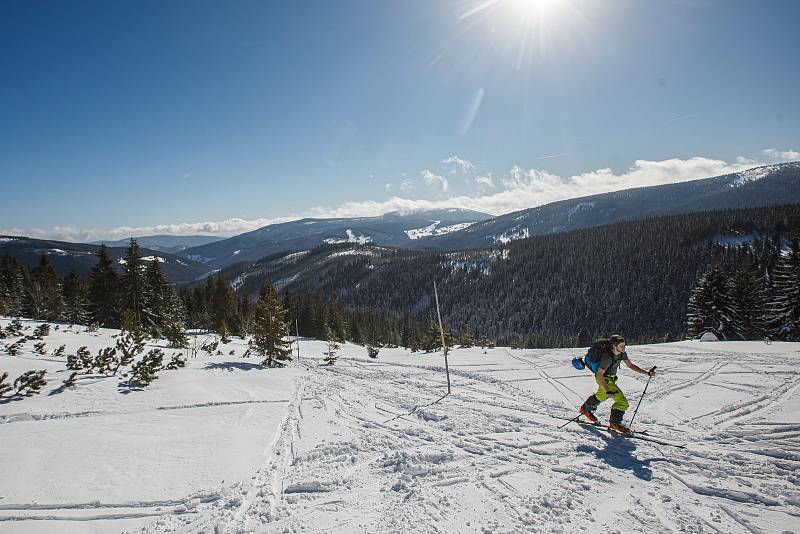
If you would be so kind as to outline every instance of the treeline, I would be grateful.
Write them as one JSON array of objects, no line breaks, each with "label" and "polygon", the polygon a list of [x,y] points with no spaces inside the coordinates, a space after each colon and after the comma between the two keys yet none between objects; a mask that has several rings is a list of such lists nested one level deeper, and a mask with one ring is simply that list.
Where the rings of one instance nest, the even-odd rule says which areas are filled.
[{"label": "treeline", "polygon": [[136,240],[131,240],[124,259],[120,260],[122,273],[118,273],[104,245],[99,249],[96,263],[87,278],[80,278],[74,268],[62,279],[57,273],[46,255],[41,255],[38,265],[31,268],[19,264],[14,257],[6,255],[0,259],[0,315],[29,317],[35,319],[111,328],[124,328],[130,331],[142,331],[153,337],[164,337],[176,342],[183,339],[185,311],[172,283],[168,281],[157,258],[152,261],[143,260]]},{"label": "treeline", "polygon": [[[431,325],[414,314],[389,310],[371,310],[347,306],[335,296],[327,297],[321,292],[287,291],[280,300],[280,315],[287,325],[287,334],[320,339],[332,339],[363,344],[400,346],[416,349],[432,350],[441,346],[439,328],[435,327],[437,339],[433,339]],[[247,293],[237,294],[221,272],[195,287],[181,289],[180,296],[186,310],[187,327],[228,335],[249,336],[253,331],[256,306]],[[447,341],[458,339],[458,344],[473,343],[472,337],[453,333],[446,329]],[[261,287],[272,287],[271,280],[265,280]]]},{"label": "treeline", "polygon": [[784,250],[780,239],[756,239],[751,246],[745,244],[737,248],[738,258],[726,265],[715,262],[709,265],[692,292],[688,305],[687,323],[690,336],[712,331],[719,339],[740,340],[780,339],[788,341],[800,341],[800,238],[795,234],[788,239],[788,248]]},{"label": "treeline", "polygon": [[503,248],[476,251],[411,253],[396,252],[388,262],[375,255],[341,256],[324,264],[319,270],[297,278],[287,286],[289,291],[311,291],[340,295],[344,306],[386,313],[411,313],[423,326],[435,317],[432,281],[437,280],[443,322],[455,331],[471,333],[473,341],[485,337],[503,345],[539,348],[576,345],[576,335],[584,326],[593,338],[621,332],[631,343],[647,343],[683,339],[687,334],[687,306],[692,290],[711,263],[728,270],[740,262],[743,252],[741,244],[768,237],[774,243],[784,242],[792,229],[800,229],[800,204],[759,208],[693,213],[633,221],[516,241]]},{"label": "treeline", "polygon": [[[232,335],[249,336],[257,332],[258,310],[257,301],[244,292],[238,295],[221,273],[210,277],[196,287],[177,290],[166,278],[157,259],[143,261],[137,241],[132,239],[118,271],[104,246],[99,249],[96,263],[87,278],[80,278],[73,268],[64,278],[60,277],[46,255],[42,254],[38,265],[32,268],[19,264],[14,257],[5,254],[0,260],[0,315],[110,328],[122,328],[131,332],[143,332],[154,338],[167,338],[175,347],[187,344],[186,329],[197,329],[217,333],[224,339]],[[285,293],[280,303],[280,309],[272,311],[287,325],[285,334],[377,345],[396,345],[412,347],[430,346],[432,342],[426,339],[426,328],[415,316],[406,313],[378,312],[346,307],[337,298],[326,298],[320,293]],[[267,280],[262,286],[272,288]]]}]

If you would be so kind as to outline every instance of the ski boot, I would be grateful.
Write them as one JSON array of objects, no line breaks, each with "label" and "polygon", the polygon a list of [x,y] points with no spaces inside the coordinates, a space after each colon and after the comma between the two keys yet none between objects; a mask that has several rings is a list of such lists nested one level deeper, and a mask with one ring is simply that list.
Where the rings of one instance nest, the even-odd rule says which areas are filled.
[{"label": "ski boot", "polygon": [[612,410],[609,425],[609,430],[612,430],[621,434],[629,434],[632,432],[630,428],[624,425],[622,421],[623,420],[624,412],[617,410]]},{"label": "ski boot", "polygon": [[[585,417],[589,423],[593,424],[597,424],[599,421],[595,415],[593,414],[593,410],[596,409],[596,405],[594,406],[590,405],[590,400],[588,400],[579,408],[579,413]],[[593,395],[590,399],[594,397]]]}]

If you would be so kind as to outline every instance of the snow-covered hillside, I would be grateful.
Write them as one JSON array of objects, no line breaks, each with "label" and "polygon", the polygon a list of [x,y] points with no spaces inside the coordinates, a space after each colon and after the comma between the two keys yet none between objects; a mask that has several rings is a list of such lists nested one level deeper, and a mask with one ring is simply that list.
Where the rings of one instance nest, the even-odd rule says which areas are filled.
[{"label": "snow-covered hillside", "polygon": [[[255,358],[241,358],[246,346],[241,339],[219,347],[222,354],[197,356],[182,370],[166,371],[145,391],[128,391],[117,378],[82,375],[74,389],[59,387],[67,375],[64,358],[51,356],[54,348],[65,344],[67,354],[86,344],[93,352],[114,344],[112,329],[89,333],[62,325],[45,338],[49,355],[35,355],[30,340],[18,356],[0,355],[0,369],[15,377],[27,370],[47,369],[48,384],[41,395],[20,400],[0,400],[0,471],[5,482],[0,497],[0,532],[445,532],[680,532],[761,533],[800,532],[800,421],[798,367],[800,344],[682,342],[628,348],[633,361],[645,367],[658,366],[633,427],[682,448],[610,435],[601,429],[568,424],[551,416],[570,416],[594,389],[591,375],[568,365],[574,350],[455,349],[450,355],[452,394],[447,397],[442,355],[383,348],[377,360],[370,360],[363,347],[346,344],[335,367],[320,365],[324,344],[311,340],[300,341],[301,359],[285,369],[264,369]],[[635,407],[647,379],[622,367],[619,383]],[[604,404],[598,414],[607,420],[609,406]]]}]

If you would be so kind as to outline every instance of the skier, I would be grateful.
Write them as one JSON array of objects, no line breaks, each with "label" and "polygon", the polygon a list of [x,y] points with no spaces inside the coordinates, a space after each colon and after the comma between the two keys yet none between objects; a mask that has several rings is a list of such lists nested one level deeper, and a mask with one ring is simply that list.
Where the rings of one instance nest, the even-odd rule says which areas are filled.
[{"label": "skier", "polygon": [[584,359],[586,366],[595,371],[595,379],[599,387],[597,391],[586,400],[580,408],[580,414],[584,416],[593,424],[597,424],[598,420],[594,413],[600,403],[611,397],[614,401],[611,411],[609,429],[622,433],[631,433],[630,428],[623,425],[623,416],[629,405],[624,393],[616,386],[617,371],[622,360],[632,370],[652,377],[655,373],[654,368],[648,371],[641,368],[630,361],[625,351],[625,339],[619,335],[613,335],[607,340],[603,339],[594,343]]}]

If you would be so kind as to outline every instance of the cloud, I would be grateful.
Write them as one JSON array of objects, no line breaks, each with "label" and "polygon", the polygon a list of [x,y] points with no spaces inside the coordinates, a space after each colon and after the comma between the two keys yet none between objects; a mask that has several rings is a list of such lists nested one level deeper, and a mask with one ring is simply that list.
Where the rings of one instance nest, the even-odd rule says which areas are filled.
[{"label": "cloud", "polygon": [[[732,162],[698,156],[686,159],[673,158],[659,161],[637,160],[628,168],[618,174],[607,167],[569,176],[561,176],[547,171],[514,166],[497,181],[490,172],[482,176],[472,176],[476,183],[485,187],[502,186],[502,190],[488,194],[462,195],[432,200],[404,198],[397,196],[381,201],[346,202],[336,207],[314,207],[301,214],[284,217],[251,219],[231,218],[220,221],[168,224],[135,227],[123,226],[110,229],[82,229],[72,226],[59,226],[47,229],[0,229],[0,235],[18,235],[80,242],[123,239],[128,237],[161,234],[181,235],[206,234],[225,236],[235,235],[268,225],[295,220],[308,216],[319,217],[359,217],[378,216],[391,211],[410,212],[422,210],[448,208],[462,208],[498,215],[533,207],[560,200],[632,188],[682,182],[741,171],[761,165],[800,159],[800,151],[768,149],[761,152],[758,160],[739,156]],[[420,173],[428,184],[440,183],[443,192],[448,190],[448,180],[427,169]],[[413,182],[405,179],[397,188],[403,191],[413,190]],[[387,183],[385,187],[388,192],[394,189],[393,184]]]},{"label": "cloud", "polygon": [[471,162],[454,155],[442,160],[442,164],[449,169],[450,174],[455,174],[459,172],[466,174],[475,170],[475,165]]},{"label": "cloud", "polygon": [[477,176],[474,178],[475,182],[479,187],[486,188],[494,188],[495,186],[492,174],[488,173],[485,175]]},{"label": "cloud", "polygon": [[441,176],[436,174],[429,170],[425,169],[420,173],[424,179],[429,186],[435,182],[439,182],[441,186],[443,191],[447,191],[448,187],[448,180]]},{"label": "cloud", "polygon": [[766,149],[762,151],[762,155],[772,161],[786,162],[800,160],[800,152],[792,150],[781,151],[774,149]]},{"label": "cloud", "polygon": [[74,226],[58,226],[51,228],[34,228],[22,229],[18,228],[0,229],[0,235],[21,235],[34,238],[59,240],[74,242],[86,242],[104,240],[110,241],[132,237],[151,235],[195,235],[199,234],[231,236],[257,229],[268,225],[295,220],[301,217],[281,217],[279,218],[261,218],[249,220],[237,218],[230,218],[225,220],[193,223],[181,223],[134,227],[130,226],[121,226],[109,229],[81,229]]}]

